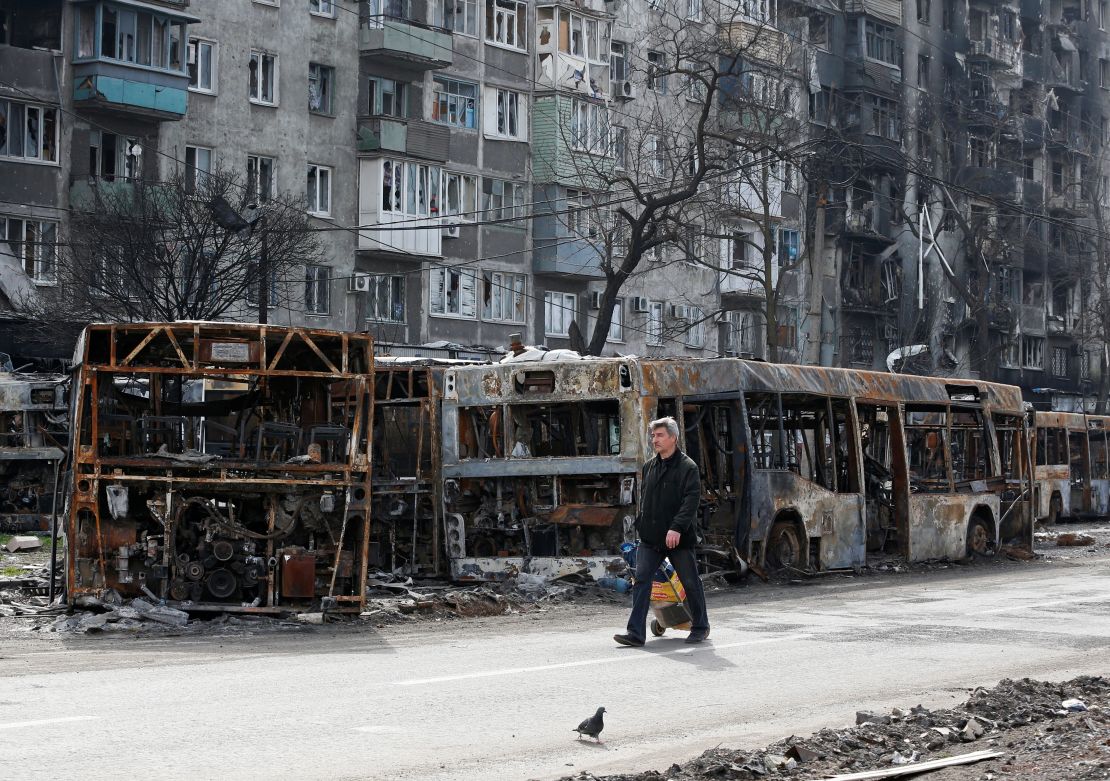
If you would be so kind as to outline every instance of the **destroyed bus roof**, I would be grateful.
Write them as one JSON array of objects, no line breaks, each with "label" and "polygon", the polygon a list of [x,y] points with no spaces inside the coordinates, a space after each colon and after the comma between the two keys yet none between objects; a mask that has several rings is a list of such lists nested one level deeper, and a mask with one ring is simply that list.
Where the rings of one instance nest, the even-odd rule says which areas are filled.
[{"label": "destroyed bus roof", "polygon": [[[373,371],[373,338],[365,333],[290,326],[276,326],[253,323],[183,320],[173,322],[98,323],[85,326],[75,345],[74,370],[78,370],[87,356],[95,363],[109,366],[116,370],[135,371],[131,360],[149,348],[150,352],[163,351],[158,360],[167,360],[171,364],[160,369],[168,373],[204,372],[205,365],[226,364],[221,371],[249,374],[262,373],[303,373],[307,375],[348,375]],[[193,340],[218,344],[253,344],[258,350],[248,349],[248,358],[210,355],[203,355],[198,345],[193,345],[191,364],[186,354]],[[348,367],[348,354],[344,351],[338,363],[329,361],[323,354],[328,350],[338,349],[339,345],[362,351],[366,366]],[[312,361],[318,356],[320,365],[316,370],[301,371],[278,365],[281,358],[288,364],[292,353],[298,350]],[[138,337],[133,346],[127,340]]]},{"label": "destroyed bus roof", "polygon": [[[1019,387],[976,380],[928,377],[824,367],[766,363],[733,358],[710,358],[702,359],[622,357],[576,362],[540,362],[461,367],[450,372],[455,382],[446,395],[462,404],[488,403],[492,398],[517,399],[524,395],[530,400],[565,399],[570,395],[592,398],[610,398],[621,391],[656,396],[696,395],[698,388],[735,389],[745,392],[808,392],[817,395],[852,397],[870,402],[936,404],[964,401],[966,396],[975,396],[995,409],[1021,414],[1024,407]],[[550,391],[531,389],[525,395],[515,389],[514,379],[522,379],[540,372],[551,372],[555,383]]]}]

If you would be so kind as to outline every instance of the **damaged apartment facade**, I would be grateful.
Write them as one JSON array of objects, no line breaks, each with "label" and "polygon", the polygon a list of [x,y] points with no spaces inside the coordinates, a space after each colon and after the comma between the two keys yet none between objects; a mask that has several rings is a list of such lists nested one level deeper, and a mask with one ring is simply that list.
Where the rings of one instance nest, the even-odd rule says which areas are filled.
[{"label": "damaged apartment facade", "polygon": [[810,359],[825,365],[886,370],[890,353],[907,348],[890,363],[913,373],[982,378],[1019,385],[1037,406],[1069,407],[1097,390],[1106,337],[1093,317],[1106,283],[1098,276],[1099,228],[1106,210],[1107,141],[1110,124],[1110,41],[1106,34],[1107,5],[1098,1],[985,3],[974,0],[862,0],[836,8],[806,3],[792,12],[807,18],[821,92],[810,91],[810,112],[814,130],[843,154],[844,164],[812,167],[812,235],[821,246],[820,305],[811,308],[807,337],[817,346]]}]

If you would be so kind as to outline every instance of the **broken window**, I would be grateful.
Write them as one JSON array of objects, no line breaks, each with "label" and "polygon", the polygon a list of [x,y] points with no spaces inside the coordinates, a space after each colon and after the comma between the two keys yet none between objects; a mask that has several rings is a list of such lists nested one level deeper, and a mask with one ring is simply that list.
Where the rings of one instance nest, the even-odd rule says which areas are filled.
[{"label": "broken window", "polygon": [[1092,479],[1105,479],[1110,477],[1110,461],[1108,461],[1108,452],[1106,436],[1106,432],[1101,430],[1089,430],[1089,442]]},{"label": "broken window", "polygon": [[1060,466],[1068,464],[1067,433],[1064,428],[1037,428],[1037,446],[1036,461],[1037,465],[1056,465]]},{"label": "broken window", "polygon": [[991,472],[985,436],[984,422],[979,411],[969,411],[953,410],[951,414],[951,441],[950,445],[953,477],[958,487],[971,481],[987,479]]},{"label": "broken window", "polygon": [[911,490],[926,492],[946,492],[950,490],[948,471],[947,410],[923,407],[907,408],[906,413],[905,436],[911,486]]},{"label": "broken window", "polygon": [[751,450],[756,467],[763,469],[786,469],[833,492],[855,492],[859,490],[855,471],[856,451],[854,433],[847,400],[800,394],[745,393],[751,436]]},{"label": "broken window", "polygon": [[1021,419],[1015,416],[994,415],[994,425],[1000,460],[998,471],[1002,477],[1009,479],[1022,479],[1022,430]]},{"label": "broken window", "polygon": [[0,0],[0,45],[9,45],[21,48],[57,50],[61,49],[61,3],[55,0]]},{"label": "broken window", "polygon": [[1073,431],[1068,433],[1070,474],[1072,481],[1087,483],[1090,479],[1087,448],[1088,444],[1087,431]]},{"label": "broken window", "polygon": [[458,416],[458,451],[460,460],[510,457],[515,458],[548,457],[573,457],[619,455],[621,448],[620,404],[614,400],[528,405],[522,404],[459,408]]}]

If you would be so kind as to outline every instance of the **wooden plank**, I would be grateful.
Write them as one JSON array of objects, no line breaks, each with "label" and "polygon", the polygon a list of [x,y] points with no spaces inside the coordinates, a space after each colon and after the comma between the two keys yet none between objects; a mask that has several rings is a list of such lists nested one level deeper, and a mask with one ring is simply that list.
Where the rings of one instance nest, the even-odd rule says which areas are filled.
[{"label": "wooden plank", "polygon": [[286,334],[275,355],[269,367],[268,371],[274,371],[277,365],[284,353],[292,338],[294,332],[291,328]]},{"label": "wooden plank", "polygon": [[1004,756],[1003,752],[984,750],[958,756],[898,766],[877,770],[812,779],[812,781],[876,781],[914,775],[948,767],[975,763]]}]

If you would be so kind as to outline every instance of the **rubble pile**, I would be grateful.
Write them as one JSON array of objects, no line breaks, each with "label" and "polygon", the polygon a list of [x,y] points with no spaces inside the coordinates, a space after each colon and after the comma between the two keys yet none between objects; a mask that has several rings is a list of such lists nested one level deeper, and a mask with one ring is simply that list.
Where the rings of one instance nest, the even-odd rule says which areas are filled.
[{"label": "rubble pile", "polygon": [[[600,777],[584,772],[563,781],[690,781],[708,779],[751,781],[758,779],[819,779],[866,771],[909,766],[921,762],[970,753],[980,749],[995,749],[1004,755],[987,763],[945,770],[942,777],[948,780],[1057,779],[1101,779],[1110,777],[1110,678],[1084,676],[1062,683],[1005,679],[992,689],[977,688],[960,708],[932,710],[919,706],[905,710],[896,708],[888,714],[860,711],[855,714],[856,725],[843,729],[826,729],[802,739],[794,736],[757,751],[716,748],[683,765],[672,765],[668,770]],[[1053,750],[1066,765],[1047,763],[1034,752]]]},{"label": "rubble pile", "polygon": [[580,572],[552,579],[528,573],[521,573],[499,582],[468,586],[454,586],[424,583],[415,586],[410,578],[379,573],[369,581],[366,608],[361,616],[381,624],[425,618],[444,619],[503,615],[543,610],[546,606],[573,601],[577,603],[590,602],[626,604],[629,598],[626,592],[603,586]]}]

